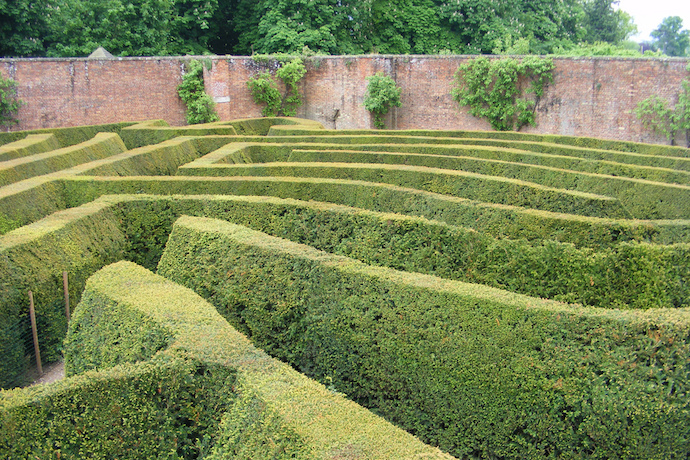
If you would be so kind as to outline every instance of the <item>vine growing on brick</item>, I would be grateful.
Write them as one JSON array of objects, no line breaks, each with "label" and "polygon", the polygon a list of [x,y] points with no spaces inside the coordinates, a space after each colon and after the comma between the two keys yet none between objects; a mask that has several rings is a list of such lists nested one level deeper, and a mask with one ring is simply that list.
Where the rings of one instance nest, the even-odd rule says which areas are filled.
[{"label": "vine growing on brick", "polygon": [[[676,138],[679,131],[685,131],[686,145],[690,149],[690,80],[684,79],[681,83],[681,88],[676,97],[676,103],[672,108],[667,100],[655,95],[639,102],[634,111],[638,119],[642,121],[644,127],[653,132],[664,135],[670,142],[671,145],[675,145]],[[690,64],[686,69],[690,72]]]},{"label": "vine growing on brick", "polygon": [[214,122],[220,120],[215,111],[215,103],[205,91],[202,63],[196,60],[191,60],[188,65],[187,71],[183,77],[182,82],[177,88],[178,94],[187,107],[186,118],[188,124],[194,124]]},{"label": "vine growing on brick", "polygon": [[510,58],[490,59],[486,57],[475,58],[460,66],[455,75],[455,84],[451,91],[452,98],[461,106],[469,106],[471,115],[487,119],[493,128],[500,131],[517,130],[526,125],[535,125],[535,112],[536,106],[546,87],[553,79],[553,59],[528,56],[521,59]]},{"label": "vine growing on brick", "polygon": [[374,123],[376,128],[382,129],[386,128],[384,118],[392,106],[401,107],[401,90],[390,76],[384,75],[381,71],[374,75],[366,78],[368,83],[366,92],[363,103],[366,109],[374,115]]},{"label": "vine growing on brick", "polygon": [[[262,116],[296,116],[297,109],[302,103],[302,97],[300,93],[298,83],[303,78],[306,73],[306,69],[301,58],[296,58],[284,63],[275,71],[275,77],[268,71],[264,72],[249,80],[247,83],[253,99],[256,104],[264,104],[262,111]],[[276,78],[282,82],[285,88],[284,94],[280,94]]]},{"label": "vine growing on brick", "polygon": [[17,93],[16,82],[10,78],[4,78],[0,73],[0,126],[8,130],[10,126],[18,124],[17,113],[20,107],[24,103],[18,98]]}]

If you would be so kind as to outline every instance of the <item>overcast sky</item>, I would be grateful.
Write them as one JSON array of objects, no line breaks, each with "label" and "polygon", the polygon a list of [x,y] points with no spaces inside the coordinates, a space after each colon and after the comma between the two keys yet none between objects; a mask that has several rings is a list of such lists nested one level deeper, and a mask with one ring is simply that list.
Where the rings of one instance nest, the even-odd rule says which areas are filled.
[{"label": "overcast sky", "polygon": [[619,0],[619,8],[632,16],[636,25],[638,26],[639,34],[631,38],[637,41],[645,41],[650,40],[649,34],[661,24],[664,18],[671,16],[680,16],[683,20],[683,28],[690,30],[690,0]]}]

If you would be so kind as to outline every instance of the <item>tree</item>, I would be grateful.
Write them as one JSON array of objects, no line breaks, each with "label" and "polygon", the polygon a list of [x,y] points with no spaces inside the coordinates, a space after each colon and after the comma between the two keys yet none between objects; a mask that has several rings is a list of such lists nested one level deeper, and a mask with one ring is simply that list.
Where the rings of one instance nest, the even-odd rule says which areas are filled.
[{"label": "tree", "polygon": [[49,0],[0,0],[0,57],[19,57],[42,56],[45,52],[44,39],[48,32],[48,23],[54,11],[54,3]]},{"label": "tree", "polygon": [[583,25],[587,31],[584,40],[589,43],[603,42],[606,43],[617,44],[625,40],[637,32],[637,27],[633,22],[631,16],[627,13],[621,10],[614,9],[614,5],[619,4],[618,0],[585,0],[584,5],[584,9],[585,15]]},{"label": "tree", "polygon": [[664,19],[660,25],[650,34],[654,40],[653,45],[665,54],[669,56],[676,56],[680,57],[685,56],[690,46],[690,31],[686,30],[682,30],[683,24],[682,18],[678,16],[672,16]]}]

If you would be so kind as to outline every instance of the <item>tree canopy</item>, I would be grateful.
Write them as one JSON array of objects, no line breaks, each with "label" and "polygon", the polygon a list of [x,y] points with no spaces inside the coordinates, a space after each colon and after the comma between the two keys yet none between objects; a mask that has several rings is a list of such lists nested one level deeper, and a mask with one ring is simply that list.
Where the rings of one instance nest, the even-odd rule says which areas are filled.
[{"label": "tree canopy", "polygon": [[116,56],[142,55],[291,53],[356,54],[370,53],[415,54],[453,53],[476,54],[517,51],[544,54],[585,44],[603,43],[618,44],[636,31],[629,15],[615,8],[616,0],[235,0],[0,0],[0,56],[85,56],[101,45]]},{"label": "tree canopy", "polygon": [[669,56],[686,56],[690,45],[690,31],[683,29],[683,20],[678,15],[665,18],[659,26],[650,34],[654,40],[653,45],[665,54]]}]

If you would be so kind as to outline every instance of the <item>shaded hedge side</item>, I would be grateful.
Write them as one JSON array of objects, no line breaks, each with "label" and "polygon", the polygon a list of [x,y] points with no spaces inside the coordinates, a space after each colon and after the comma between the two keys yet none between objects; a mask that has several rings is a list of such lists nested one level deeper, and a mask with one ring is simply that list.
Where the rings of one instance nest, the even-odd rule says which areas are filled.
[{"label": "shaded hedge side", "polygon": [[60,148],[59,144],[55,135],[51,134],[31,134],[23,139],[10,143],[0,146],[0,161],[5,161],[37,154]]},{"label": "shaded hedge side", "polygon": [[77,165],[113,156],[125,151],[126,147],[117,134],[111,133],[99,133],[92,139],[76,145],[30,156],[7,161],[0,163],[0,187],[29,178],[67,169]]},{"label": "shaded hedge side", "polygon": [[[65,454],[79,452],[78,458],[134,458],[128,448],[146,443],[136,458],[250,458],[254,459],[321,458],[342,458],[341,453],[352,451],[367,459],[451,458],[304,376],[252,346],[248,340],[228,325],[213,307],[191,291],[131,263],[121,262],[104,268],[91,277],[70,329],[68,363],[90,362],[84,367],[101,368],[103,372],[88,371],[41,390],[29,389],[0,393],[0,416],[10,429],[0,433],[0,443],[18,458],[64,449]],[[157,352],[152,349],[137,358],[135,353],[148,342],[147,333],[155,334],[166,331],[168,347]],[[125,341],[98,351],[95,357],[89,356],[98,336],[109,343],[118,331]],[[48,418],[43,412],[62,409],[54,425],[25,423],[33,417],[39,422]],[[132,325],[141,318],[147,319],[140,327],[140,334],[130,335]],[[146,359],[148,354],[154,357],[140,364],[121,364],[111,367],[114,363]],[[113,454],[112,448],[119,442],[123,447],[123,453]],[[82,391],[86,385],[96,386],[95,391]],[[90,329],[82,342],[81,331]],[[98,320],[98,327],[91,328],[93,319]]]},{"label": "shaded hedge side", "polygon": [[27,315],[29,307],[27,290],[33,291],[36,308],[42,358],[44,362],[54,362],[62,357],[62,341],[65,335],[66,327],[62,280],[62,272],[66,270],[69,274],[71,304],[73,309],[79,299],[87,278],[104,265],[120,260],[124,255],[125,237],[109,204],[103,203],[91,203],[81,207],[58,212],[47,218],[0,237],[0,346],[6,355],[15,358],[0,360],[0,387],[5,388],[23,384],[22,379],[28,364],[25,357],[33,352],[32,343],[24,343],[16,339],[17,322]]},{"label": "shaded hedge side", "polygon": [[622,312],[588,309],[511,294],[490,288],[368,266],[217,220],[182,217],[175,225],[159,267],[159,273],[188,286],[212,302],[231,323],[249,335],[255,344],[369,407],[423,439],[459,456],[469,455],[513,459],[572,458],[670,458],[690,455],[687,439],[690,414],[686,395],[690,352],[688,315],[686,311]]}]

